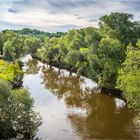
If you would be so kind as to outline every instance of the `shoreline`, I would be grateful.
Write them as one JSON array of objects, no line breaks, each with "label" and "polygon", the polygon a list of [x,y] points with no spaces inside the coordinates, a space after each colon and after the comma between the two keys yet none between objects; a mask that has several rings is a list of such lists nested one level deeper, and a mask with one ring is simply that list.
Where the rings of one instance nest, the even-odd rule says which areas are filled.
[{"label": "shoreline", "polygon": [[[125,102],[127,102],[123,95],[122,91],[118,89],[111,89],[103,88],[99,88],[97,89],[101,92],[98,93],[104,94],[108,96],[115,97],[121,99]],[[52,64],[52,68],[53,66],[57,68],[58,68],[58,69],[59,73],[60,71],[62,69],[67,71],[68,71],[71,76],[72,73],[76,73],[76,70],[71,70],[70,72],[69,68],[68,68],[64,66],[62,66],[60,70],[60,67],[59,69],[58,66],[59,65]],[[36,55],[31,55],[32,58],[37,60],[43,63],[43,64],[47,64],[47,62],[48,61],[44,60]],[[82,76],[89,79],[87,76],[83,75],[80,76]]]}]

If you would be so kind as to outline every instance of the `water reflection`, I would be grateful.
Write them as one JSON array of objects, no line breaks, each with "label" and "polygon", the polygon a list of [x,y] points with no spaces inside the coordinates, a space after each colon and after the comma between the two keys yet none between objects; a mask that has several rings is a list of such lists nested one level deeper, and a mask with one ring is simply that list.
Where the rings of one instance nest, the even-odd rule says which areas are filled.
[{"label": "water reflection", "polygon": [[[100,139],[104,138],[109,139],[139,139],[140,137],[140,128],[133,123],[133,118],[134,118],[136,114],[131,110],[129,110],[124,106],[119,107],[116,103],[114,98],[101,94],[97,94],[92,90],[87,87],[86,88],[82,86],[81,85],[86,81],[82,78],[80,78],[75,76],[71,76],[67,75],[64,71],[60,73],[56,70],[51,70],[47,68],[47,66],[42,65],[42,66],[35,60],[30,60],[27,64],[27,71],[31,74],[35,74],[39,72],[40,69],[41,73],[41,77],[43,81],[42,85],[45,85],[45,88],[50,90],[58,99],[59,100],[64,100],[65,103],[67,107],[67,123],[71,122],[71,126],[75,135],[76,135],[81,138],[79,139],[87,140]],[[73,139],[72,135],[69,139]],[[59,111],[59,106],[58,109]]]},{"label": "water reflection", "polygon": [[26,62],[27,68],[26,70],[27,74],[37,74],[39,71],[41,67],[42,66],[38,65],[38,61],[34,59],[30,59]]}]

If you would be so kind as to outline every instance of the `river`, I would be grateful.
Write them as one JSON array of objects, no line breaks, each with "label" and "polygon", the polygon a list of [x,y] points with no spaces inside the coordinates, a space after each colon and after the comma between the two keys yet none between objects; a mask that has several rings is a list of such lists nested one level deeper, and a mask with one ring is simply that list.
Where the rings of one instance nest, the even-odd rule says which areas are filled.
[{"label": "river", "polygon": [[68,71],[62,70],[59,74],[57,68],[53,68],[51,71],[47,66],[36,60],[32,59],[29,56],[23,59],[25,64],[24,69],[28,72],[25,74],[23,82],[25,87],[27,87],[35,101],[35,110],[39,112],[42,117],[43,124],[39,127],[39,130],[36,136],[44,140],[84,140],[107,139],[140,139],[140,129],[139,125],[134,122],[135,116],[136,118],[136,113],[132,110],[127,109],[124,102],[120,99],[94,92],[93,87],[97,87],[97,84],[89,79],[83,77],[79,78],[74,74],[70,77]]}]

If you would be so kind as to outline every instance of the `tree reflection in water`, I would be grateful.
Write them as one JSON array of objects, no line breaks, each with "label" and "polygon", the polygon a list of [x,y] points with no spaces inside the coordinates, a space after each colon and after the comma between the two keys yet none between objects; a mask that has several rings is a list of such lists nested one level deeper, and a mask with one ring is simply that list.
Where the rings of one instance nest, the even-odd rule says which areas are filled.
[{"label": "tree reflection in water", "polygon": [[37,74],[39,71],[41,67],[42,66],[40,66],[38,61],[34,59],[29,59],[27,63],[26,64],[27,68],[26,66],[26,73],[29,74]]},{"label": "tree reflection in water", "polygon": [[[58,71],[46,68],[46,66],[42,66],[42,75],[43,83],[47,89],[49,89],[54,95],[58,97],[58,99],[63,99],[69,109],[67,116],[69,121],[70,121],[74,131],[75,134],[79,136],[84,140],[100,139],[104,138],[115,139],[136,139],[140,136],[139,135],[138,131],[140,130],[135,128],[136,126],[133,122],[133,118],[135,117],[135,113],[131,110],[129,110],[125,107],[117,108],[115,103],[115,99],[112,97],[106,96],[102,94],[97,94],[95,93],[91,90],[87,88],[83,89],[81,85],[85,82],[83,79],[76,76],[69,76],[64,73],[66,72],[61,72],[59,73]],[[35,72],[39,71],[40,68],[35,62],[30,65],[30,69],[34,70],[36,71],[29,71],[31,72]],[[82,110],[79,113],[78,109]],[[34,66],[31,65],[36,65]]]}]

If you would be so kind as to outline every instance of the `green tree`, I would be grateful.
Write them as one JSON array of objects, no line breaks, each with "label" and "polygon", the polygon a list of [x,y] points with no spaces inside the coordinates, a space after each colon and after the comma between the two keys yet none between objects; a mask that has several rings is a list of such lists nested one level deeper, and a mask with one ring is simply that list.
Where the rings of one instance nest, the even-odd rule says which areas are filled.
[{"label": "green tree", "polygon": [[58,54],[59,53],[58,48],[48,48],[46,53],[47,57],[47,61],[50,66],[51,69],[52,67],[52,66],[55,61],[55,59]]},{"label": "green tree", "polygon": [[12,90],[8,82],[4,81],[5,80],[0,79],[0,139],[6,139],[16,137],[17,133],[19,133],[22,135],[23,139],[30,139],[34,137],[38,129],[38,126],[41,125],[41,118],[39,114],[33,110],[33,106],[34,102],[33,98],[30,96],[29,92],[25,89]]},{"label": "green tree", "polygon": [[29,37],[25,39],[24,42],[24,49],[27,53],[31,53],[33,55],[36,53],[38,48],[40,48],[40,40],[37,38],[33,37]]},{"label": "green tree", "polygon": [[4,58],[9,61],[13,61],[15,58],[15,49],[12,45],[12,42],[11,41],[7,41],[4,43],[3,50]]},{"label": "green tree", "polygon": [[23,36],[19,35],[16,33],[12,31],[4,31],[0,33],[0,48],[1,54],[4,54],[6,59],[8,59],[8,61],[12,61],[20,57],[22,53],[23,54],[24,54],[23,49],[23,40],[26,38]]},{"label": "green tree", "polygon": [[71,51],[67,54],[67,55],[65,59],[66,63],[69,68],[70,72],[70,76],[72,72],[72,71],[76,71],[76,64],[78,63],[80,55],[79,51],[73,51],[75,50]]},{"label": "green tree", "polygon": [[12,43],[12,47],[14,48],[15,58],[17,59],[21,57],[24,53],[23,47],[24,45],[24,41],[22,37],[18,35],[15,35],[15,37],[13,37],[11,41]]},{"label": "green tree", "polygon": [[12,110],[14,109],[10,106],[11,104],[11,89],[9,84],[5,81],[1,79],[0,80],[0,139],[8,138],[11,137],[15,136],[15,131],[13,130],[12,121],[11,121],[13,117]]},{"label": "green tree", "polygon": [[91,27],[88,27],[82,30],[84,30],[84,41],[85,43],[84,47],[86,48],[98,46],[99,43],[101,39],[101,34],[99,29]]},{"label": "green tree", "polygon": [[117,88],[119,88],[123,91],[128,104],[128,107],[138,109],[140,109],[140,77],[140,39],[137,43],[137,47],[135,49],[130,43],[127,48],[126,55],[127,55],[122,67],[119,72],[119,76],[117,82]]},{"label": "green tree", "polygon": [[55,47],[58,49],[58,54],[57,54],[55,59],[56,59],[57,66],[58,66],[60,72],[61,67],[64,65],[65,65],[65,59],[68,53],[68,50],[65,44],[65,37],[64,39],[63,37],[59,39],[58,42]]},{"label": "green tree", "polygon": [[14,114],[15,114],[14,117],[13,125],[15,129],[15,131],[22,134],[24,138],[25,139],[29,139],[33,138],[38,130],[38,128],[41,124],[41,118],[39,114],[33,110],[34,101],[32,97],[31,98],[29,91],[25,89],[19,89],[17,90],[13,90],[12,95],[11,93],[13,100],[13,104],[12,104],[14,111],[15,109]]},{"label": "green tree", "polygon": [[102,16],[100,19],[100,23],[99,24],[101,28],[105,28],[108,27],[116,31],[118,35],[117,36],[117,37],[120,41],[126,45],[130,44],[128,43],[133,43],[133,44],[135,43],[137,39],[136,34],[136,23],[132,21],[133,19],[133,15],[131,14],[125,13],[121,13],[115,12],[117,13],[112,13],[109,15]]},{"label": "green tree", "polygon": [[3,38],[3,34],[4,33],[0,32],[0,55],[4,54],[3,53],[3,46],[4,42]]},{"label": "green tree", "polygon": [[100,87],[108,88],[111,89],[115,87],[116,85],[116,80],[118,72],[118,70],[121,66],[121,64],[124,60],[124,47],[119,41],[119,40],[108,38],[102,38],[102,40],[100,42],[98,50],[97,57],[95,57],[95,62],[94,62],[97,66],[98,67],[93,66],[95,69],[96,73],[98,73],[97,78],[98,76],[98,83]]},{"label": "green tree", "polygon": [[21,71],[20,67],[16,64],[17,65],[9,63],[3,60],[0,60],[0,78],[2,78],[3,79],[11,82],[15,80],[16,79],[21,79],[22,78],[24,73]]}]

